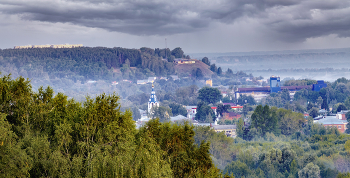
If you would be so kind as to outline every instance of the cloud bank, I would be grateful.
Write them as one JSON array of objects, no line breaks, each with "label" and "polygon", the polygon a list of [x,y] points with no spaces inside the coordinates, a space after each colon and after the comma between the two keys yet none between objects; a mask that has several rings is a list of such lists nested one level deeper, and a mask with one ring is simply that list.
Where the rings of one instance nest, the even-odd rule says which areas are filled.
[{"label": "cloud bank", "polygon": [[339,37],[350,37],[350,1],[346,0],[331,0],[327,1],[311,0],[201,0],[181,0],[175,1],[161,0],[69,0],[3,0],[0,3],[0,12],[4,14],[15,15],[20,16],[22,20],[47,22],[54,23],[68,23],[87,27],[104,29],[110,31],[122,32],[128,34],[141,36],[156,35],[168,35],[189,33],[207,29],[218,23],[227,24],[234,24],[238,21],[255,21],[268,29],[279,39],[283,41],[303,41],[309,38],[314,38],[322,36],[335,35]]}]

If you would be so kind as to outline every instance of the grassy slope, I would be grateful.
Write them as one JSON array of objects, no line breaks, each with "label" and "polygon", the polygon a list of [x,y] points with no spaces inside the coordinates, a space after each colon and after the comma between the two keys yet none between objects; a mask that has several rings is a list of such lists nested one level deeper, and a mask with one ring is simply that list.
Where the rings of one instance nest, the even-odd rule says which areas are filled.
[{"label": "grassy slope", "polygon": [[190,75],[192,70],[195,69],[200,68],[204,76],[206,76],[210,77],[213,73],[214,72],[210,71],[209,66],[198,60],[194,60],[197,62],[194,64],[177,64],[175,67],[176,73],[178,74],[182,74],[184,73]]}]

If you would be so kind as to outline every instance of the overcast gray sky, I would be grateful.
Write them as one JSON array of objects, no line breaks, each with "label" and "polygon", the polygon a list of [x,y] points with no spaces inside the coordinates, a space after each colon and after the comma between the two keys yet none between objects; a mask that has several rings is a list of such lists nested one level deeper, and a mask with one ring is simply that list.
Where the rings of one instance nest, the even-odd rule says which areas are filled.
[{"label": "overcast gray sky", "polygon": [[92,47],[97,46],[135,48],[146,47],[157,48],[155,47],[165,48],[165,37],[169,48],[182,47],[185,53],[208,52],[230,52],[301,49],[334,48],[350,47],[350,0],[124,0],[0,0],[0,48],[11,48],[16,45],[41,44],[81,44]]}]

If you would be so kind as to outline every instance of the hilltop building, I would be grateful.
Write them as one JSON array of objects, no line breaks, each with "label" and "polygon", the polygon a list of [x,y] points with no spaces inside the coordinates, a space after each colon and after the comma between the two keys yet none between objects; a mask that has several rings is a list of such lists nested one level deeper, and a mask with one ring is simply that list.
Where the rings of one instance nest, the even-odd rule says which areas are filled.
[{"label": "hilltop building", "polygon": [[197,61],[194,60],[188,59],[179,58],[176,58],[175,60],[174,58],[174,63],[177,64],[193,64]]},{"label": "hilltop building", "polygon": [[270,85],[269,87],[265,87],[245,88],[238,88],[235,92],[235,96],[237,100],[241,95],[249,95],[253,96],[256,101],[260,101],[261,99],[265,98],[271,94],[272,93],[277,93],[283,90],[284,89],[288,89],[290,93],[291,97],[293,97],[296,92],[301,90],[304,89],[310,89],[313,91],[320,91],[320,89],[327,87],[327,84],[322,80],[318,80],[316,84],[311,85],[299,86],[281,86],[280,81],[280,77],[272,76],[270,78]]},{"label": "hilltop building", "polygon": [[151,113],[152,108],[155,107],[159,107],[159,102],[157,100],[154,89],[154,85],[152,83],[152,90],[148,104],[148,113]]},{"label": "hilltop building", "polygon": [[70,48],[83,47],[83,45],[81,44],[60,44],[58,45],[34,45],[18,46],[14,46],[14,49],[24,49],[39,48]]}]

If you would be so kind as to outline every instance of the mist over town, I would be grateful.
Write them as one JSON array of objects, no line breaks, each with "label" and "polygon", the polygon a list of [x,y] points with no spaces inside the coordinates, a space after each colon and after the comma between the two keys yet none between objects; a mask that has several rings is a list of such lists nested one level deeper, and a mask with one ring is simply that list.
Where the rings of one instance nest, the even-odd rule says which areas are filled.
[{"label": "mist over town", "polygon": [[0,0],[0,7],[0,133],[0,177],[208,177],[227,178],[231,177],[260,178],[350,178],[350,64],[350,1],[283,0],[219,0],[215,1],[201,0],[192,1],[134,0],[129,1],[117,0]]}]

